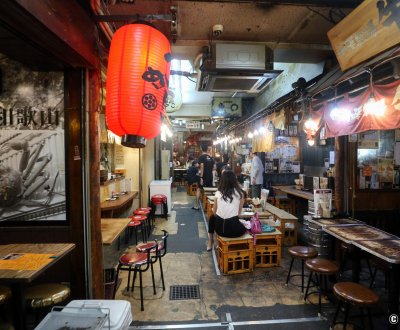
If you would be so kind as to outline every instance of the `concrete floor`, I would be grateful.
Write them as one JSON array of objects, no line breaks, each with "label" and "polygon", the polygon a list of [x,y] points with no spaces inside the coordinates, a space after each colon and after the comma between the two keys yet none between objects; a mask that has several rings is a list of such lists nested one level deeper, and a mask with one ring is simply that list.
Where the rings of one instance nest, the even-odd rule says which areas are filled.
[{"label": "concrete floor", "polygon": [[[289,265],[289,259],[286,248],[282,248],[282,259],[280,267],[266,268],[257,268],[251,273],[224,276],[217,275],[212,253],[206,251],[207,236],[203,212],[191,209],[194,197],[188,196],[185,191],[177,192],[177,188],[173,188],[173,210],[167,221],[162,218],[156,218],[156,227],[152,235],[152,239],[161,237],[163,228],[169,232],[167,252],[163,262],[166,290],[162,290],[159,268],[155,265],[157,293],[153,295],[150,269],[144,275],[144,311],[140,311],[140,294],[138,286],[133,293],[126,291],[127,272],[121,272],[116,298],[131,301],[133,318],[132,329],[174,329],[201,328],[234,329],[328,329],[336,304],[324,299],[322,317],[317,316],[317,295],[310,296],[311,302],[304,302],[300,288],[291,284],[285,285],[286,276]],[[169,300],[170,285],[200,285],[200,299],[186,300]],[[122,245],[120,252],[115,245],[104,249],[106,267],[117,266],[118,258],[123,252],[134,251],[135,245]],[[379,307],[374,313],[374,322],[386,328],[387,321]],[[295,264],[294,272],[299,272],[299,265]],[[293,279],[299,284],[300,276]],[[184,190],[178,186],[178,191]]]}]

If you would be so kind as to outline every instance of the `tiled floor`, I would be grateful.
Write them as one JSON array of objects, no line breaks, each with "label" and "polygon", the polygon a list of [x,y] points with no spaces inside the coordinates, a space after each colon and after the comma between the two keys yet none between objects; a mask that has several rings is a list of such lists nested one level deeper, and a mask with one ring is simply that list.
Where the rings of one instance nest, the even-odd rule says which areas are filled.
[{"label": "tiled floor", "polygon": [[[285,286],[289,260],[286,249],[282,248],[282,262],[280,267],[268,268],[257,268],[251,273],[226,276],[216,274],[212,253],[206,251],[207,234],[202,211],[191,210],[194,197],[189,196],[184,192],[177,192],[174,187],[173,196],[174,206],[168,221],[162,218],[157,218],[153,238],[161,238],[163,228],[169,232],[167,254],[163,259],[166,290],[162,291],[159,269],[157,264],[155,270],[157,293],[153,294],[150,270],[144,274],[144,311],[140,311],[140,295],[138,287],[134,292],[126,292],[127,272],[122,272],[120,277],[121,281],[115,299],[124,299],[131,302],[134,321],[131,328],[162,329],[160,328],[181,329],[198,327],[224,329],[328,329],[335,307],[334,303],[324,300],[322,317],[318,317],[316,305],[304,301],[299,288],[293,285]],[[200,285],[200,299],[192,300],[169,300],[169,289],[171,285]],[[134,251],[135,245],[121,246],[121,251],[116,251],[116,245],[105,249],[105,264],[109,267],[115,267],[119,257],[124,251]],[[386,328],[387,323],[381,307],[374,311],[374,322]],[[317,296],[311,296],[311,300],[315,303]]]}]

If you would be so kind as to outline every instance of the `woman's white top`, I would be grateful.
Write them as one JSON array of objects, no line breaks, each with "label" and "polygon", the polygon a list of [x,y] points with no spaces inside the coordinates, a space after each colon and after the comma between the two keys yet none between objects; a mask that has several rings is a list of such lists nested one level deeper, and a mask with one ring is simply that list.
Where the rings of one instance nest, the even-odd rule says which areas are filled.
[{"label": "woman's white top", "polygon": [[215,194],[215,198],[217,201],[217,207],[216,214],[220,217],[224,219],[230,218],[239,215],[239,211],[240,203],[241,200],[240,195],[237,191],[233,194],[233,198],[231,203],[230,204],[230,199],[228,197],[226,202],[222,197],[222,193],[218,190]]}]

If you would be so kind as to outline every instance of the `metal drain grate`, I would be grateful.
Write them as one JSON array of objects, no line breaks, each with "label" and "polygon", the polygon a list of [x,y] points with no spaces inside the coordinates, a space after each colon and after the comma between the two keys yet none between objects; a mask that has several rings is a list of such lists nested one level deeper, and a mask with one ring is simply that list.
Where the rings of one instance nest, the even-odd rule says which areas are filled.
[{"label": "metal drain grate", "polygon": [[196,299],[200,299],[200,296],[199,285],[178,285],[174,286],[170,286],[170,300],[181,300]]}]

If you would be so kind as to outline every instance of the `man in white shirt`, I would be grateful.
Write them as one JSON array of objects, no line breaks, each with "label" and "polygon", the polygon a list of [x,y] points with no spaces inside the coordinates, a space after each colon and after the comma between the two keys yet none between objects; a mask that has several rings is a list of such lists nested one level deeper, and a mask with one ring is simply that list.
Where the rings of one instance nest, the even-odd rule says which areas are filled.
[{"label": "man in white shirt", "polygon": [[263,183],[263,176],[264,168],[261,160],[258,156],[257,153],[250,152],[249,156],[252,161],[251,164],[250,178],[251,186],[251,194],[252,198],[260,198],[261,196],[261,190]]}]

